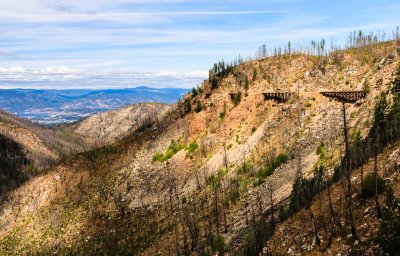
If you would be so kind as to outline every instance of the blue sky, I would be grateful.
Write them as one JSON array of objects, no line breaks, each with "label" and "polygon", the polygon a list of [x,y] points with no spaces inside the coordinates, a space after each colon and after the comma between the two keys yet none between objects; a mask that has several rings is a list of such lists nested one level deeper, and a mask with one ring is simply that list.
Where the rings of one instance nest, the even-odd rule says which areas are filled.
[{"label": "blue sky", "polygon": [[325,38],[342,45],[351,31],[361,29],[366,32],[382,30],[389,34],[400,22],[400,2],[383,0],[343,1],[270,0],[244,0],[240,1],[214,0],[191,1],[186,0],[9,0],[0,0],[0,88],[121,88],[145,85],[156,87],[193,87],[207,77],[207,71],[212,64],[220,59],[231,60],[237,55],[254,56],[258,46],[264,43],[270,48],[285,44],[290,40],[293,44],[303,44],[308,40]]}]

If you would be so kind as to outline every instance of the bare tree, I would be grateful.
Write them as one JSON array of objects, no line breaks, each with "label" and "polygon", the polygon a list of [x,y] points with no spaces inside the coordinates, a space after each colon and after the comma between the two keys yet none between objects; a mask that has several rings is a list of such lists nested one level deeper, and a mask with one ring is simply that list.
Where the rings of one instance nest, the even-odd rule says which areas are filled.
[{"label": "bare tree", "polygon": [[378,148],[379,136],[377,131],[376,130],[375,135],[374,152],[374,169],[375,187],[375,206],[377,213],[378,219],[382,217],[381,209],[379,204],[378,191]]},{"label": "bare tree", "polygon": [[352,199],[351,180],[351,175],[350,154],[349,149],[348,130],[347,126],[346,113],[345,103],[344,101],[342,102],[343,120],[344,137],[345,143],[345,165],[346,169],[347,189],[347,202],[348,206],[347,207],[348,215],[351,227],[352,239],[355,240],[357,239],[357,235],[355,226],[354,222],[353,211]]}]

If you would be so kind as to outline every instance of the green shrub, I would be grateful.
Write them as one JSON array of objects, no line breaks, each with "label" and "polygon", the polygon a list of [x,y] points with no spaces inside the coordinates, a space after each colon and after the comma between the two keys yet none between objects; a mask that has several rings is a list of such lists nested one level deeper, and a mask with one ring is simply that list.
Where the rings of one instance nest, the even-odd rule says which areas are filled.
[{"label": "green shrub", "polygon": [[279,167],[282,163],[286,163],[288,161],[289,157],[286,153],[282,153],[280,154],[279,154],[275,162],[276,166],[275,168]]},{"label": "green shrub", "polygon": [[194,142],[191,142],[187,148],[187,149],[189,153],[193,153],[198,149],[198,145],[196,141],[192,141]]},{"label": "green shrub", "polygon": [[226,112],[227,108],[226,103],[224,103],[223,112],[220,112],[219,116],[222,121],[226,115]]},{"label": "green shrub", "polygon": [[184,144],[176,144],[172,139],[172,141],[165,154],[165,160],[167,160],[169,159],[178,152],[186,147]]},{"label": "green shrub", "polygon": [[213,243],[212,247],[213,251],[223,251],[225,246],[225,242],[223,237],[221,236],[216,237],[213,241]]},{"label": "green shrub", "polygon": [[222,168],[218,170],[216,174],[212,175],[211,176],[207,178],[207,185],[208,185],[215,189],[216,188],[218,188],[221,184],[221,182],[224,176],[228,173],[228,169],[224,168]]},{"label": "green shrub", "polygon": [[289,210],[290,215],[294,214],[307,205],[307,202],[311,202],[309,201],[312,200],[313,196],[316,195],[317,191],[315,188],[315,179],[314,177],[310,178],[305,178],[301,179],[298,177],[293,184],[292,191],[290,195],[290,199]]},{"label": "green shrub", "polygon": [[182,204],[186,204],[187,202],[187,201],[186,197],[182,197]]},{"label": "green shrub", "polygon": [[279,210],[278,216],[280,221],[282,222],[289,218],[290,215],[289,210],[285,209],[286,208],[282,205],[280,205]]},{"label": "green shrub", "polygon": [[366,80],[363,82],[362,91],[365,92],[367,95],[370,91],[370,85],[368,81],[369,80]]},{"label": "green shrub", "polygon": [[325,162],[329,157],[328,149],[327,148],[323,142],[321,142],[318,146],[316,152],[316,153],[319,157],[318,165],[325,163]]},{"label": "green shrub", "polygon": [[379,233],[377,239],[382,248],[390,255],[399,255],[400,249],[400,200],[394,196],[393,188],[387,187],[386,194],[383,211],[383,215],[381,219],[381,224],[379,229]]},{"label": "green shrub", "polygon": [[235,106],[239,105],[240,101],[241,103],[241,98],[242,94],[240,91],[234,95],[233,102]]},{"label": "green shrub", "polygon": [[163,158],[164,160],[164,156],[163,153],[159,152],[158,152],[154,154],[152,158],[152,161],[153,163],[158,161],[164,161]]},{"label": "green shrub", "polygon": [[202,106],[200,102],[201,101],[197,101],[195,108],[195,112],[198,113],[202,111]]},{"label": "green shrub", "polygon": [[253,70],[253,74],[252,79],[254,82],[257,78],[257,71],[254,67]]},{"label": "green shrub", "polygon": [[212,175],[208,177],[206,181],[206,184],[214,188],[219,186],[219,182],[217,177],[216,175]]},{"label": "green shrub", "polygon": [[245,74],[243,84],[245,85],[243,85],[245,90],[247,91],[249,88],[249,81],[246,75]]},{"label": "green shrub", "polygon": [[191,105],[190,101],[187,99],[185,99],[183,104],[184,108],[184,112],[186,113],[190,113],[192,108]]},{"label": "green shrub", "polygon": [[251,131],[251,135],[252,134],[256,131],[256,128],[254,126]]},{"label": "green shrub", "polygon": [[256,175],[256,177],[260,178],[264,178],[272,175],[274,171],[274,168],[270,165],[265,167],[264,167],[259,170]]},{"label": "green shrub", "polygon": [[265,178],[261,177],[258,177],[258,176],[254,179],[253,184],[254,188],[255,187],[260,185],[264,183],[265,182]]},{"label": "green shrub", "polygon": [[287,154],[283,153],[280,153],[272,162],[272,163],[264,167],[257,171],[256,176],[257,179],[254,185],[259,185],[265,182],[265,178],[272,175],[275,169],[276,169],[282,164],[287,162],[289,158]]},{"label": "green shrub", "polygon": [[[369,198],[375,196],[376,190],[376,186],[375,175],[371,173],[372,174],[367,175],[364,179],[363,197],[365,198]],[[377,186],[378,194],[382,193],[383,192],[385,187],[385,183],[383,179],[379,176],[377,178]]]},{"label": "green shrub", "polygon": [[186,145],[182,144],[175,144],[177,143],[173,140],[171,140],[171,143],[168,148],[165,154],[158,152],[157,153],[153,155],[152,160],[153,163],[157,161],[163,162],[168,160],[169,159],[178,152],[186,147]]},{"label": "green shrub", "polygon": [[251,162],[249,160],[247,161],[243,164],[239,165],[236,169],[237,173],[240,175],[246,174],[250,172],[252,168],[253,167]]},{"label": "green shrub", "polygon": [[175,148],[169,148],[166,152],[164,157],[164,161],[169,159],[172,158],[173,155],[177,153],[177,149]]}]

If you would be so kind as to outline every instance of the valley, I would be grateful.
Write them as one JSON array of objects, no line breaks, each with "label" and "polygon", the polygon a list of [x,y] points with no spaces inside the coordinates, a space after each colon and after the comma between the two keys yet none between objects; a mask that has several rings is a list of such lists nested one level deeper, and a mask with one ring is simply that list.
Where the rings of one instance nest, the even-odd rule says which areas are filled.
[{"label": "valley", "polygon": [[[400,40],[368,41],[368,35],[361,35],[352,47],[325,52],[319,43],[309,46],[315,51],[278,51],[273,55],[234,64],[219,62],[210,70],[210,78],[182,96],[176,104],[141,103],[89,116],[77,122],[49,128],[42,127],[4,113],[0,123],[2,130],[0,143],[33,163],[43,154],[56,161],[38,174],[3,193],[0,204],[0,255],[221,255],[371,255],[397,252],[397,231],[399,187],[399,132]],[[349,100],[328,97],[327,92],[358,92]],[[383,180],[384,187],[378,192],[378,178]]]},{"label": "valley", "polygon": [[166,103],[171,104],[176,102],[182,95],[188,91],[187,89],[171,88],[164,88],[158,89],[143,86],[135,88],[123,89],[93,90],[83,89],[58,90],[44,89],[39,90],[27,89],[16,89],[0,90],[0,109],[41,124],[50,125],[56,125],[62,123],[70,123],[80,119],[97,113],[111,110],[135,103],[153,102]]},{"label": "valley", "polygon": [[160,119],[171,109],[173,105],[154,103],[143,103],[135,105],[129,105],[119,109],[108,112],[96,114],[71,124],[66,123],[58,126],[49,127],[40,125],[29,120],[18,117],[4,111],[0,111],[0,140],[2,145],[0,157],[1,161],[0,169],[1,191],[2,195],[20,185],[34,176],[44,174],[51,168],[64,161],[74,155],[100,147],[114,143],[131,132],[142,127],[150,124]]}]

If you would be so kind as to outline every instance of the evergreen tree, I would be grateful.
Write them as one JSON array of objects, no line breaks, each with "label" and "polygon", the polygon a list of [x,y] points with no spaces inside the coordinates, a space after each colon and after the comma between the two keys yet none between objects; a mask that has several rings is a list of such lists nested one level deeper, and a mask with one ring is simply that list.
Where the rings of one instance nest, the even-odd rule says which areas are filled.
[{"label": "evergreen tree", "polygon": [[388,103],[386,97],[386,95],[383,91],[378,98],[374,111],[374,118],[372,132],[373,132],[372,137],[373,135],[373,143],[376,144],[378,139],[378,137],[382,145],[385,145],[387,141],[386,138],[386,132],[387,126],[386,113],[388,109]]},{"label": "evergreen tree", "polygon": [[379,232],[379,242],[383,249],[391,255],[400,255],[400,199],[395,198],[393,190],[390,186],[386,192],[385,205],[383,211],[383,215],[381,220],[381,224]]},{"label": "evergreen tree", "polygon": [[192,89],[192,94],[194,97],[198,95],[198,92],[194,86]]},{"label": "evergreen tree", "polygon": [[196,105],[195,110],[197,113],[201,112],[202,108],[200,101],[197,101]]}]

